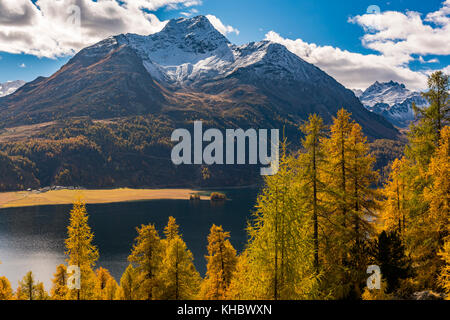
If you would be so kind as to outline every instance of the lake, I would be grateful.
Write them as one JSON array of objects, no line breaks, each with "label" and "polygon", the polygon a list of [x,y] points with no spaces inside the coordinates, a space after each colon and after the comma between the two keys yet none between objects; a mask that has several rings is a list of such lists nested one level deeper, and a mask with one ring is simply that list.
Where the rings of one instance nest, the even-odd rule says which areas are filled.
[{"label": "lake", "polygon": [[[128,264],[127,258],[131,250],[133,241],[137,234],[135,229],[142,224],[154,223],[161,237],[169,216],[175,216],[184,240],[194,256],[196,268],[203,276],[206,270],[206,262],[204,257],[207,252],[207,235],[212,224],[222,225],[225,231],[231,232],[231,243],[240,254],[248,238],[245,229],[255,203],[258,189],[233,189],[224,191],[231,200],[221,204],[204,201],[195,203],[187,200],[158,200],[104,204],[95,204],[87,205],[89,216],[89,223],[95,235],[94,244],[98,247],[100,255],[97,265],[108,269],[118,282]],[[0,209],[0,276],[6,276],[15,290],[17,282],[31,269],[37,280],[44,282],[45,288],[49,291],[51,287],[51,280],[58,264],[65,263],[64,246],[69,220],[70,205],[58,205],[54,206],[44,206]]]}]

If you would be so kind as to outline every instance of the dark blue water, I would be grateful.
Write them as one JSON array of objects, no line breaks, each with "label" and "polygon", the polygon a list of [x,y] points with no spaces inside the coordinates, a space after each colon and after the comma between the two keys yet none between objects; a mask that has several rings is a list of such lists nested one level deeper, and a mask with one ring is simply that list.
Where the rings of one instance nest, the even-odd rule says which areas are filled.
[{"label": "dark blue water", "polygon": [[[196,203],[185,200],[158,200],[109,204],[88,205],[89,223],[95,235],[94,244],[99,248],[100,258],[97,265],[109,269],[112,275],[119,281],[122,273],[128,265],[127,258],[130,253],[133,241],[137,234],[135,229],[142,224],[154,223],[161,236],[169,216],[174,216],[180,226],[180,230],[188,247],[193,253],[197,269],[203,276],[207,267],[205,259],[208,233],[212,224],[222,225],[225,230],[231,232],[231,243],[240,253],[248,239],[245,229],[247,221],[251,216],[258,189],[237,189],[225,192],[231,200],[221,204],[204,201]],[[52,275],[55,271],[56,265],[65,262],[64,249],[64,240],[67,234],[66,230],[69,220],[70,205],[0,209],[0,276],[7,276],[14,288],[27,271],[32,270],[38,280],[44,282],[46,288],[50,290]]]}]

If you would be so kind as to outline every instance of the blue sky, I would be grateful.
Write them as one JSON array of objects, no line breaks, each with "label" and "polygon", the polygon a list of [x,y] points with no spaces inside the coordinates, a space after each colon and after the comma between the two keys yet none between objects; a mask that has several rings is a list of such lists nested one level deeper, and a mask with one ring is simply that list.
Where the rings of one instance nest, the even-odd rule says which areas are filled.
[{"label": "blue sky", "polygon": [[[303,47],[297,48],[295,43],[286,41],[299,39],[304,43],[320,47],[330,46],[336,50],[343,50],[353,54],[366,54],[365,61],[351,68],[365,67],[359,73],[366,69],[371,70],[369,55],[386,56],[386,52],[382,52],[372,49],[385,40],[380,40],[370,48],[362,43],[362,37],[367,34],[364,28],[368,22],[353,23],[349,21],[352,17],[365,15],[370,5],[377,5],[382,13],[390,11],[405,14],[409,11],[419,12],[422,17],[441,9],[444,0],[430,0],[426,1],[408,0],[375,1],[371,0],[343,1],[321,0],[308,1],[266,0],[252,1],[238,0],[205,0],[192,3],[181,0],[167,0],[167,6],[156,8],[150,6],[142,12],[154,13],[159,21],[180,17],[188,13],[192,15],[202,14],[215,16],[221,20],[223,24],[231,26],[240,31],[226,34],[232,43],[241,44],[265,39],[270,31],[276,33],[269,39],[293,45],[289,49],[302,57]],[[328,72],[349,87],[364,87],[378,76],[387,81],[390,76],[413,86],[418,86],[424,79],[420,74],[416,75],[410,71],[425,73],[429,70],[445,69],[450,63],[450,52],[444,50],[438,54],[433,50],[416,49],[421,53],[407,52],[411,59],[405,63],[402,53],[395,53],[397,61],[392,63],[391,55],[377,64],[376,69],[382,64],[392,64],[396,71],[375,72],[370,81],[358,80],[352,81],[352,77],[347,76],[341,71],[332,66],[337,61],[321,61],[320,55],[310,61]],[[0,47],[0,82],[19,79],[30,81],[39,76],[49,76],[67,62],[71,55],[62,49],[51,57],[47,54],[35,53],[36,49],[11,41],[11,46],[4,42]],[[45,13],[44,5],[47,0],[37,1],[41,6],[40,11]],[[24,30],[29,26],[15,26],[14,32]],[[102,35],[108,35],[108,26],[102,25]],[[360,56],[350,54],[343,59],[351,60]],[[111,34],[120,33],[120,29],[112,28]],[[143,3],[151,3],[152,0],[137,0]],[[19,0],[15,3],[25,3],[31,0]],[[134,25],[123,32],[137,29]],[[14,53],[18,51],[28,52],[34,54]],[[14,0],[2,0],[11,4]],[[75,45],[73,52],[80,50]],[[78,0],[84,2],[93,2],[90,0]],[[440,27],[433,24],[429,24],[434,28]],[[75,0],[58,0],[63,2]],[[48,19],[56,19],[50,15]],[[54,43],[60,43],[57,38]],[[39,41],[34,46],[40,46]],[[390,22],[386,16],[385,21]]]}]

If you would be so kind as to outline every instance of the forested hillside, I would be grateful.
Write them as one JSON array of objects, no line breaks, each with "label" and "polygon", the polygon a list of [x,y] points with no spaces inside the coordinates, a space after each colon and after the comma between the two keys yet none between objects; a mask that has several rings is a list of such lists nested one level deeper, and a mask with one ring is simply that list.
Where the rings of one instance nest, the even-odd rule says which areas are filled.
[{"label": "forested hillside", "polygon": [[[5,171],[0,182],[0,191],[19,190],[50,186],[81,186],[91,188],[136,187],[187,187],[248,185],[262,182],[259,173],[259,166],[209,166],[210,176],[206,181],[201,173],[205,166],[173,166],[170,156],[173,143],[169,141],[172,131],[178,127],[192,129],[193,121],[175,122],[165,117],[155,117],[148,115],[99,121],[84,117],[55,122],[32,133],[31,137],[15,138],[0,134],[0,156],[1,170]],[[370,146],[377,160],[375,167],[385,172],[387,165],[402,153],[404,142],[384,139],[372,141]],[[292,152],[300,148],[301,133],[292,123],[280,124],[289,138],[289,150]],[[235,126],[231,120],[227,124],[209,121],[203,121],[204,126],[227,129]]]}]

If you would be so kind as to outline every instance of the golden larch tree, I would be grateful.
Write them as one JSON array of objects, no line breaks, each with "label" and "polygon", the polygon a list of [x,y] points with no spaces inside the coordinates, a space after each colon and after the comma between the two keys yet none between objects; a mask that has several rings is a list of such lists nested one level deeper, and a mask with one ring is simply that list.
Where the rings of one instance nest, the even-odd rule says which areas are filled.
[{"label": "golden larch tree", "polygon": [[66,300],[68,297],[69,288],[67,286],[68,275],[67,274],[67,267],[63,264],[61,264],[56,267],[56,271],[53,275],[52,283],[52,287],[50,293],[52,299],[55,300]]},{"label": "golden larch tree", "polygon": [[81,289],[71,289],[69,293],[72,299],[83,300],[93,299],[95,294],[95,275],[93,271],[95,264],[98,259],[99,255],[97,247],[93,243],[94,235],[88,223],[88,215],[85,204],[81,199],[74,202],[73,207],[70,213],[70,222],[68,228],[68,237],[65,241],[66,247],[67,262],[69,266],[76,266],[80,268],[81,275],[80,280]]},{"label": "golden larch tree", "polygon": [[235,270],[237,259],[235,250],[229,241],[230,233],[223,230],[222,226],[213,225],[208,236],[208,247],[207,245],[208,255],[206,256],[207,264],[207,269],[206,276],[201,285],[200,296],[202,299],[209,300],[220,300],[225,299],[226,292],[231,281],[232,275]]},{"label": "golden larch tree", "polygon": [[6,277],[2,276],[1,278],[0,276],[0,300],[12,300],[14,296],[13,293],[10,282]]},{"label": "golden larch tree", "polygon": [[163,253],[163,246],[157,230],[154,225],[141,225],[141,227],[136,229],[138,233],[137,237],[131,253],[128,259],[135,267],[139,280],[140,293],[145,299],[152,300],[158,298],[157,294],[158,290],[161,286],[159,282],[159,276]]},{"label": "golden larch tree", "polygon": [[111,275],[107,269],[100,267],[95,271],[96,277],[96,284],[95,288],[96,294],[96,300],[115,300],[118,294],[118,289],[119,287],[115,279]]},{"label": "golden larch tree", "polygon": [[137,272],[130,263],[122,275],[120,280],[119,297],[120,300],[139,300],[139,285],[137,277]]},{"label": "golden larch tree", "polygon": [[163,241],[164,251],[164,255],[161,267],[160,280],[162,287],[161,298],[167,300],[187,300],[194,299],[198,293],[201,280],[201,278],[194,265],[192,253],[188,250],[186,244],[179,233],[179,227],[176,223],[175,218],[169,217],[168,225],[164,229],[165,238]]},{"label": "golden larch tree", "polygon": [[49,297],[47,293],[45,292],[44,287],[42,282],[36,282],[32,271],[29,271],[23,278],[19,283],[16,293],[16,300],[47,300]]}]

